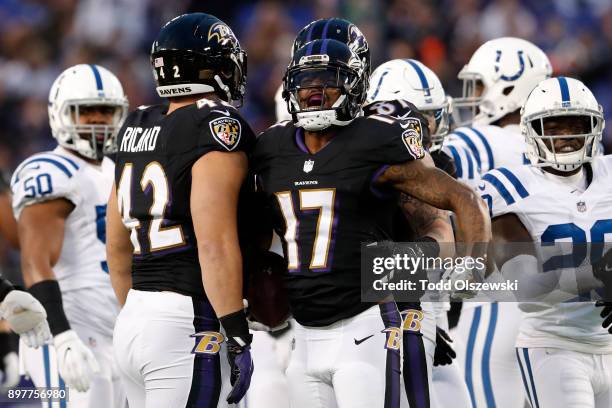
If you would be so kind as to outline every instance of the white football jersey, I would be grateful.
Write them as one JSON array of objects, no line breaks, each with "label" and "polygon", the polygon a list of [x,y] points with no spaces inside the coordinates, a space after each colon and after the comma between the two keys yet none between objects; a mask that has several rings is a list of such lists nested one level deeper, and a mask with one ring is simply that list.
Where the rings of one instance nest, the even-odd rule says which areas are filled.
[{"label": "white football jersey", "polygon": [[[457,175],[459,180],[473,186],[478,185],[473,181],[479,179],[479,175],[498,167],[512,167],[523,164],[528,164],[529,162],[525,154],[526,150],[526,144],[518,125],[510,125],[503,127],[491,125],[484,126],[460,127],[452,131],[447,137],[443,147],[454,157],[457,170]],[[470,157],[465,157],[464,151]]]},{"label": "white football jersey", "polygon": [[114,178],[114,163],[106,157],[99,166],[88,163],[68,150],[59,146],[52,151],[35,154],[20,164],[12,176],[11,185],[13,196],[13,213],[18,220],[24,207],[48,200],[63,198],[73,203],[75,207],[66,220],[64,231],[64,238],[60,256],[53,270],[62,292],[64,307],[69,322],[93,328],[111,336],[115,320],[119,307],[111,286],[106,260],[105,239],[106,207]]},{"label": "white football jersey", "polygon": [[[591,161],[592,181],[584,190],[536,167],[528,166],[519,166],[511,168],[498,168],[483,175],[480,190],[481,196],[488,203],[492,218],[509,213],[515,214],[526,228],[535,243],[571,242],[575,244],[590,242],[612,242],[612,156],[600,156]],[[521,304],[524,314],[516,343],[517,347],[552,347],[588,353],[612,353],[612,336],[601,327],[600,308],[594,307],[594,302],[566,302],[553,305],[540,303]],[[578,246],[571,255],[573,266],[565,270],[588,267],[590,260],[583,246]],[[584,168],[582,178],[586,187],[587,173]],[[542,261],[552,262],[550,256],[543,256]],[[539,246],[539,254],[545,249]]]}]

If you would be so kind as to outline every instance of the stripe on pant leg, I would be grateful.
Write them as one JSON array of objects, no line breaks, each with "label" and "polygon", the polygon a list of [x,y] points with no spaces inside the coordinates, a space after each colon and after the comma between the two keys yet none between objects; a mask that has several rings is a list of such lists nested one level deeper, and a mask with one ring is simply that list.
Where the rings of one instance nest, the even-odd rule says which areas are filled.
[{"label": "stripe on pant leg", "polygon": [[[45,377],[46,387],[49,388],[51,387],[51,371],[50,362],[49,347],[46,343],[42,348],[43,356],[43,361],[45,373]],[[50,398],[48,401],[48,408],[52,408],[52,401]]]},{"label": "stripe on pant leg", "polygon": [[481,366],[483,385],[487,408],[495,408],[496,406],[491,380],[490,369],[490,364],[491,350],[494,337],[498,313],[498,304],[493,302],[490,306],[490,314],[489,327],[488,325],[483,352],[483,357],[481,362]]},{"label": "stripe on pant leg", "polygon": [[408,332],[404,331],[402,340],[403,344],[404,357],[403,364],[403,375],[405,388],[410,408],[430,408],[430,400],[428,379],[426,359],[426,355],[423,342],[423,336],[419,333]]},{"label": "stripe on pant leg", "polygon": [[[219,352],[215,354],[195,354],[194,361],[191,386],[188,401],[186,406],[190,408],[216,408],[218,404],[220,396],[222,381],[221,374],[220,357]],[[196,333],[208,331],[219,332],[220,326],[213,309],[209,302],[200,300],[192,299],[194,317],[193,322],[194,328]],[[195,339],[195,346],[201,340],[197,336]]]},{"label": "stripe on pant leg", "polygon": [[465,379],[473,408],[476,408],[476,402],[474,390],[472,369],[475,344],[482,311],[482,306],[475,307],[469,334],[466,350],[465,375]]},{"label": "stripe on pant leg", "polygon": [[532,393],[534,402],[535,403],[534,408],[539,408],[539,404],[533,375],[529,357],[528,350],[527,348],[523,348],[523,354],[531,386]]},{"label": "stripe on pant leg", "polygon": [[526,378],[525,373],[521,359],[519,353],[518,348],[515,349],[518,364],[520,369],[522,379],[525,390],[526,393],[531,407],[534,408],[534,402],[533,404],[531,393]]},{"label": "stripe on pant leg", "polygon": [[[60,390],[65,390],[65,383],[61,376],[59,376],[59,386]],[[61,400],[60,398],[60,408],[66,408],[67,406],[67,402],[66,398],[62,398]]]},{"label": "stripe on pant leg", "polygon": [[[399,349],[395,350],[387,347],[386,365],[385,374],[385,401],[384,408],[399,408],[400,404],[401,362],[401,355]],[[394,327],[401,331],[402,326],[401,321],[401,317],[395,302],[388,302],[379,305],[383,322],[385,328]],[[386,335],[388,340],[389,334]]]}]

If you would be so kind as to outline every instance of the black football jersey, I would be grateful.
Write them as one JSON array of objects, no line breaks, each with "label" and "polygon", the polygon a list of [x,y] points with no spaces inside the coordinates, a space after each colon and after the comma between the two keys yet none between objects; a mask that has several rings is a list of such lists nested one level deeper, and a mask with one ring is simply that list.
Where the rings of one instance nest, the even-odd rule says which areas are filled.
[{"label": "black football jersey", "polygon": [[427,119],[414,104],[403,100],[393,100],[389,101],[374,101],[364,106],[363,109],[365,116],[369,116],[374,114],[391,116],[400,119],[414,118],[419,120],[424,124],[422,138],[423,146],[427,147],[431,144],[431,139]]},{"label": "black football jersey", "polygon": [[308,152],[304,141],[302,129],[296,129],[292,122],[281,122],[259,135],[251,162],[257,177],[258,187],[266,197],[271,210],[274,228],[282,239],[284,252],[288,265],[286,285],[293,315],[299,323],[310,326],[324,326],[355,315],[371,306],[360,301],[360,265],[361,243],[390,239],[392,215],[397,205],[397,194],[390,190],[384,191],[374,186],[374,181],[388,166],[422,158],[424,153],[421,141],[422,123],[414,118],[400,121],[387,116],[374,115],[355,119],[350,125],[336,128],[336,134],[328,144],[314,155]]},{"label": "black football jersey", "polygon": [[[420,120],[423,124],[428,124],[428,121],[415,105],[409,102],[402,100],[392,100],[390,101],[375,101],[365,106],[364,109],[365,116],[376,115],[389,115],[398,118],[403,119],[411,117]],[[393,240],[408,242],[419,238],[409,225],[402,210],[398,207],[395,211],[393,225]],[[434,152],[430,152],[436,166],[456,179],[455,168],[453,159],[440,149]],[[423,133],[423,145],[428,147],[430,140],[430,133],[428,127],[423,126],[428,128]]]},{"label": "black football jersey", "polygon": [[120,210],[124,224],[131,230],[131,241],[135,248],[132,266],[132,285],[134,289],[149,291],[167,290],[198,298],[205,298],[195,235],[190,212],[191,166],[201,157],[211,151],[229,152],[244,151],[249,155],[254,146],[255,136],[249,126],[232,106],[203,99],[196,103],[180,108],[166,116],[167,106],[158,105],[139,109],[130,114],[118,134],[118,151],[116,157],[115,180]]}]

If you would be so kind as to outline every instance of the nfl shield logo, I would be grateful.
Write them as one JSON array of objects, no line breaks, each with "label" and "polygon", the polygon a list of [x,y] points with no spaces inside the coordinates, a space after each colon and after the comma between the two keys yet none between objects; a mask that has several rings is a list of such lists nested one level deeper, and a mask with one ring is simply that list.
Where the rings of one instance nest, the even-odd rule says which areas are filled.
[{"label": "nfl shield logo", "polygon": [[240,123],[237,119],[230,117],[222,117],[212,120],[209,124],[211,132],[216,141],[226,148],[229,152],[237,146],[241,136],[241,127]]},{"label": "nfl shield logo", "polygon": [[306,160],[304,163],[303,167],[303,171],[308,174],[311,170],[312,171],[314,164],[314,160]]},{"label": "nfl shield logo", "polygon": [[585,212],[586,210],[586,203],[584,201],[581,201],[577,202],[577,210],[580,212]]}]

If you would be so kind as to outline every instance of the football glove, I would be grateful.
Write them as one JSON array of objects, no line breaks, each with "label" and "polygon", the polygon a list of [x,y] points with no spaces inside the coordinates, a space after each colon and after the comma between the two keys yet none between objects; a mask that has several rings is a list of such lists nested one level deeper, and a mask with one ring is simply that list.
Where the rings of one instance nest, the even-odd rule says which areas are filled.
[{"label": "football glove", "polygon": [[43,345],[51,336],[49,326],[46,319],[47,315],[45,309],[37,299],[27,292],[19,290],[12,290],[6,296],[0,307],[0,312],[9,325],[12,330],[23,338],[27,346],[36,348]]},{"label": "football glove", "polygon": [[456,357],[456,353],[449,343],[453,342],[452,338],[445,331],[439,327],[436,327],[436,344],[434,356],[434,366],[445,365],[452,364],[452,360]]},{"label": "football glove", "polygon": [[253,331],[261,331],[273,333],[279,331],[286,329],[289,325],[289,321],[287,320],[276,326],[272,327],[266,325],[254,319],[249,313],[249,304],[247,299],[243,299],[244,311],[247,317],[248,328]]},{"label": "football glove", "polygon": [[226,401],[231,404],[236,404],[243,398],[249,388],[254,367],[250,351],[250,345],[253,337],[248,331],[245,312],[241,310],[224,316],[219,319],[225,331],[227,348],[227,354],[231,372],[230,379],[232,389],[228,395]]},{"label": "football glove", "polygon": [[80,392],[84,392],[89,389],[93,376],[101,370],[92,352],[81,340],[73,330],[68,330],[59,334],[54,337],[54,343],[57,356],[59,372],[68,387],[73,387]]}]

